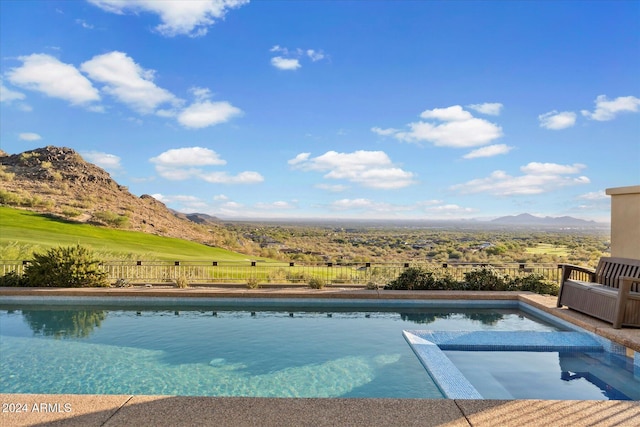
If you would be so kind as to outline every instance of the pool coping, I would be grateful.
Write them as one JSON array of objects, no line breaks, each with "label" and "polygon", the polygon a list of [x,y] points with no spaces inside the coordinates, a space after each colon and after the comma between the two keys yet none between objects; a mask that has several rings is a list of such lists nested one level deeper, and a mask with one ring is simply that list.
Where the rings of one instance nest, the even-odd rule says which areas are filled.
[{"label": "pool coping", "polygon": [[[29,410],[21,414],[0,412],[0,423],[4,426],[51,425],[111,426],[130,425],[225,425],[298,426],[349,425],[386,426],[390,425],[455,426],[561,425],[572,419],[572,425],[634,425],[634,419],[640,415],[640,402],[602,401],[497,400],[453,399],[299,399],[190,397],[170,396],[55,395],[0,394],[1,403],[24,403]],[[112,289],[0,288],[0,296],[82,296],[199,298],[307,298],[405,300],[492,300],[519,301],[557,318],[624,346],[627,356],[637,359],[640,349],[640,329],[613,329],[609,324],[571,310],[556,307],[556,297],[523,292],[455,291],[397,291],[333,288],[320,290],[300,289],[258,289],[200,288],[186,289],[129,288]],[[51,411],[33,411],[33,405],[42,405]]]}]

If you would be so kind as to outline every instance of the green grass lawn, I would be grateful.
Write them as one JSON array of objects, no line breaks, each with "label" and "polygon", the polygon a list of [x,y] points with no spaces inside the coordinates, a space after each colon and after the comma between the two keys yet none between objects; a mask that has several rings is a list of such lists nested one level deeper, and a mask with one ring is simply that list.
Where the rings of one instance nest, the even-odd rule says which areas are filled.
[{"label": "green grass lawn", "polygon": [[535,254],[543,254],[554,255],[564,257],[569,255],[569,249],[565,246],[558,246],[550,244],[539,243],[534,247],[524,249],[526,253]]},{"label": "green grass lawn", "polygon": [[185,240],[158,236],[145,233],[113,229],[84,224],[73,223],[28,211],[0,206],[0,259],[9,260],[29,259],[32,252],[42,252],[52,247],[80,244],[91,249],[103,260],[123,260],[127,259],[193,261],[197,260],[234,261],[246,261],[253,257]]}]

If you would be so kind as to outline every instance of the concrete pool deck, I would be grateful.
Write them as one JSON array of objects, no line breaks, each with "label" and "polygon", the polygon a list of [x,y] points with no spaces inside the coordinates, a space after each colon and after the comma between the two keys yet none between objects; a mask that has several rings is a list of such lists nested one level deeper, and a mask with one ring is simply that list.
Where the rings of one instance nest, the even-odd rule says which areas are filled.
[{"label": "concrete pool deck", "polygon": [[[603,426],[640,426],[640,402],[604,401],[487,400],[417,399],[336,399],[232,398],[164,396],[101,395],[47,395],[1,394],[0,426],[60,426],[205,425],[240,426],[334,426],[338,425],[363,426],[534,426],[542,425]],[[25,288],[0,288],[0,296],[45,296],[158,297],[274,298],[406,299],[493,300],[518,300],[625,346],[630,357],[640,352],[640,329],[625,328],[616,330],[606,323],[570,310],[556,307],[556,297],[514,292],[388,291],[367,290],[348,287],[330,287],[320,290],[295,288],[242,289],[222,286],[209,288],[202,287],[183,289],[152,287],[81,289]]]}]

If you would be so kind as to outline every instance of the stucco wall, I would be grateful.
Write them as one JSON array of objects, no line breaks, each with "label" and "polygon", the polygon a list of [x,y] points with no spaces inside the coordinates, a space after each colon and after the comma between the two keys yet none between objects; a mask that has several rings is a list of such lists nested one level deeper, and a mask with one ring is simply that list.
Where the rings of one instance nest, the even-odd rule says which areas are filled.
[{"label": "stucco wall", "polygon": [[640,259],[640,185],[635,186],[611,188],[606,190],[606,194],[611,196],[611,256],[618,257]]}]

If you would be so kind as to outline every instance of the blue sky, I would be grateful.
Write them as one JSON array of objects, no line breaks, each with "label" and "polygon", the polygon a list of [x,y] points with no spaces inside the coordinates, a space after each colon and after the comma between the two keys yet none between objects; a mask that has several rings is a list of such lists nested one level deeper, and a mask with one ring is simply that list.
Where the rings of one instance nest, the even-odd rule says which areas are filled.
[{"label": "blue sky", "polygon": [[604,189],[640,184],[640,1],[348,1],[115,1],[4,1],[0,2],[0,148],[11,154],[47,145],[69,146],[107,171],[135,195],[151,194],[175,210],[201,212],[224,218],[364,218],[438,219],[485,218],[523,213],[609,221],[610,201]]}]

